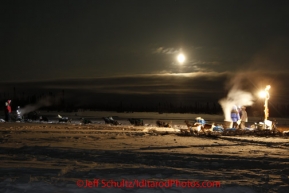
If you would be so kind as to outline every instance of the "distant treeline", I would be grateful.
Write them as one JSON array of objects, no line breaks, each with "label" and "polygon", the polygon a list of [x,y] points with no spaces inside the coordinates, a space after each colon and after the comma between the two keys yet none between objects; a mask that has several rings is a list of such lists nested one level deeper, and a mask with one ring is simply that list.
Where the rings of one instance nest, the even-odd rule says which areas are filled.
[{"label": "distant treeline", "polygon": [[[189,104],[175,104],[172,102],[161,102],[163,101],[148,103],[130,103],[130,100],[124,101],[118,101],[117,97],[114,101],[108,101],[104,102],[100,100],[92,101],[88,101],[81,103],[76,103],[65,99],[64,91],[60,94],[56,95],[51,92],[47,94],[19,95],[15,95],[9,97],[2,93],[1,103],[3,104],[3,110],[6,101],[10,99],[12,100],[11,107],[12,105],[12,110],[16,110],[17,106],[24,107],[27,105],[31,105],[36,104],[42,99],[49,100],[50,105],[46,106],[41,106],[38,110],[55,111],[72,112],[76,112],[80,110],[103,111],[130,112],[148,112],[171,113],[183,113],[206,114],[224,114],[220,105],[217,101],[206,102],[202,102],[196,101]],[[269,117],[289,117],[289,104],[286,105],[282,104],[273,104],[269,102]],[[264,108],[263,103],[256,103],[252,106],[247,108],[248,115],[262,118],[264,114]]]}]

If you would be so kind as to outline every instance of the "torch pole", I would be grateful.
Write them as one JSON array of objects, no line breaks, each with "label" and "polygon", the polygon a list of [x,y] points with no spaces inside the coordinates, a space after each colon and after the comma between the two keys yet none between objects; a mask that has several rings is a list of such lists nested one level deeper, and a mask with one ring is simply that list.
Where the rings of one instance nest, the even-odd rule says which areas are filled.
[{"label": "torch pole", "polygon": [[265,89],[266,96],[265,97],[265,101],[264,108],[265,106],[264,113],[264,124],[267,119],[268,119],[269,115],[268,101],[270,97],[269,93],[269,89],[272,87],[269,85],[267,85]]},{"label": "torch pole", "polygon": [[264,122],[268,119],[269,115],[268,104],[268,98],[266,98],[265,101],[264,108],[265,106],[264,113]]}]

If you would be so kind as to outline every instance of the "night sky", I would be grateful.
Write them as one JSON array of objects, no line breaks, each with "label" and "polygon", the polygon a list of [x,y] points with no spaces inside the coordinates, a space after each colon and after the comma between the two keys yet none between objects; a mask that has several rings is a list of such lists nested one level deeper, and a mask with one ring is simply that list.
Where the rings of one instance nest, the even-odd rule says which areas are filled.
[{"label": "night sky", "polygon": [[[118,101],[141,103],[152,101],[184,102],[203,101],[216,101],[225,96],[233,85],[241,89],[254,94],[268,84],[272,85],[271,98],[276,103],[287,103],[289,91],[289,1],[242,0],[100,0],[2,0],[0,4],[0,61],[1,65],[0,88],[1,98],[11,96],[16,89],[16,93],[50,92],[65,92],[66,97],[82,103],[95,100]],[[176,58],[179,53],[183,53],[187,59],[183,64],[179,64]]]}]

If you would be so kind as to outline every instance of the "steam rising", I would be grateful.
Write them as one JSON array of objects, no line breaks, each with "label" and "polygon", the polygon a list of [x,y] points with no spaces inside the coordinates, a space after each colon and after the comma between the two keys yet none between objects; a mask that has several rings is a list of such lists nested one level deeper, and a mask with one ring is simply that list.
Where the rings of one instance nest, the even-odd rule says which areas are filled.
[{"label": "steam rising", "polygon": [[220,100],[219,103],[221,106],[222,107],[225,118],[224,122],[225,121],[229,121],[230,122],[232,121],[231,116],[231,110],[232,110],[234,106],[251,106],[253,103],[254,98],[252,94],[248,92],[244,91],[239,88],[239,84],[237,80],[236,82],[232,82],[234,85],[227,95],[227,97]]},{"label": "steam rising", "polygon": [[32,104],[27,105],[23,108],[21,110],[21,114],[23,115],[36,110],[42,107],[50,106],[52,103],[50,97],[46,97],[41,99],[37,102],[38,103],[32,105]]}]

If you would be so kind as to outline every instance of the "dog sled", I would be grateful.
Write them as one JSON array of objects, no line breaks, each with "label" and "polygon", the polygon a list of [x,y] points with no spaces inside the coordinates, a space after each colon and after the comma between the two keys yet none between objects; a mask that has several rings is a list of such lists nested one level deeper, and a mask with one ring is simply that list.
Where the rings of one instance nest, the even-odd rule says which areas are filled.
[{"label": "dog sled", "polygon": [[92,122],[93,121],[83,118],[81,118],[81,123],[84,124],[91,124]]},{"label": "dog sled", "polygon": [[134,118],[129,118],[128,120],[132,125],[137,126],[144,126],[143,120],[142,119]]},{"label": "dog sled", "polygon": [[117,121],[115,120],[111,117],[105,117],[101,118],[105,121],[105,124],[118,125],[122,125]]},{"label": "dog sled", "polygon": [[60,115],[58,115],[58,116],[59,123],[63,123],[72,122],[70,121],[72,120],[67,117],[63,117]]},{"label": "dog sled", "polygon": [[156,123],[157,126],[160,127],[166,127],[170,128],[173,126],[171,124],[160,120],[157,120]]},{"label": "dog sled", "polygon": [[215,127],[216,127],[214,123],[210,124],[206,123],[206,122],[203,118],[199,117],[197,117],[194,121],[194,122],[187,120],[184,121],[187,127],[187,129],[182,129],[181,132],[187,134],[195,135],[199,135],[200,133],[207,134],[208,134],[213,132]]}]

